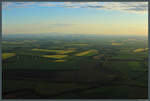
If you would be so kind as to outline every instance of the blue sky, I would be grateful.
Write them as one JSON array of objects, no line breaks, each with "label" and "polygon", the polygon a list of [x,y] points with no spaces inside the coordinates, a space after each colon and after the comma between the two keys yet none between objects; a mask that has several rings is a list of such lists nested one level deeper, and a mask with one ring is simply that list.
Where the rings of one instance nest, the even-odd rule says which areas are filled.
[{"label": "blue sky", "polygon": [[82,2],[73,2],[75,3],[69,2],[4,2],[3,4],[2,15],[2,28],[3,34],[24,34],[55,33],[60,33],[81,34],[119,34],[140,35],[147,35],[148,33],[148,14],[147,9],[148,7],[147,2],[138,2],[140,3],[134,2],[129,3],[125,2],[86,2],[88,3]]}]

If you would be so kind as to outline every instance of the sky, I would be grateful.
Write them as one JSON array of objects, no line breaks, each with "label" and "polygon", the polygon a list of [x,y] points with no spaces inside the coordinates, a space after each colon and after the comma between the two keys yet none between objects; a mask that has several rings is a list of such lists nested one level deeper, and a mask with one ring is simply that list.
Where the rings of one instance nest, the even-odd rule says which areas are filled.
[{"label": "sky", "polygon": [[47,33],[52,34],[50,33],[75,34],[87,34],[120,35],[134,35],[147,36],[148,34],[148,3],[146,2],[3,2],[2,5],[2,30],[3,34],[43,34]]}]

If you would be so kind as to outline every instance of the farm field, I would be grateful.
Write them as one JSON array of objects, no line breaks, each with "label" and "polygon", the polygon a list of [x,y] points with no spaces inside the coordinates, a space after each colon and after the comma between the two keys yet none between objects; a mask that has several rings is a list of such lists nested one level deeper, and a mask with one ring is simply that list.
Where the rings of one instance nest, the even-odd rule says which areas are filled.
[{"label": "farm field", "polygon": [[28,35],[24,35],[24,37],[18,36],[11,36],[7,35],[3,37],[2,48],[2,57],[3,83],[2,87],[3,91],[3,98],[6,99],[37,98],[41,99],[45,98],[58,99],[86,99],[84,98],[93,99],[109,99],[132,99],[136,98],[141,99],[146,99],[148,95],[147,91],[148,85],[148,44],[147,37],[130,36],[118,37],[111,37],[96,35],[74,35],[74,37],[66,35],[60,38],[59,35],[51,35],[47,36],[41,35],[32,36]]},{"label": "farm field", "polygon": [[12,57],[16,55],[15,53],[3,53],[2,56],[3,61],[4,60]]}]

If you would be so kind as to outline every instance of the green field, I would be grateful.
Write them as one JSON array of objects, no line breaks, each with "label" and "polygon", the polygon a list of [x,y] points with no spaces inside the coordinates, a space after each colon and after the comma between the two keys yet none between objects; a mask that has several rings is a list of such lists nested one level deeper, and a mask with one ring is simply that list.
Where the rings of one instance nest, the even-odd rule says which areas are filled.
[{"label": "green field", "polygon": [[124,37],[111,37],[95,35],[90,36],[86,35],[81,37],[75,37],[67,35],[62,37],[56,35],[47,37],[42,36],[38,37],[8,37],[4,38],[2,44],[2,59],[3,80],[2,84],[3,89],[2,93],[4,98],[31,99],[38,99],[42,98],[53,99],[103,99],[146,99],[148,94],[147,92],[148,84],[148,42],[145,37]]}]

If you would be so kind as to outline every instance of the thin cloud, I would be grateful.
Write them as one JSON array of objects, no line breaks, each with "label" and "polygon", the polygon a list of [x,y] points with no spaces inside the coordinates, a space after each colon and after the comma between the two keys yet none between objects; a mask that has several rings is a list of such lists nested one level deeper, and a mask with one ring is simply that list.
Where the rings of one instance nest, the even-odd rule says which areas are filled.
[{"label": "thin cloud", "polygon": [[148,2],[39,2],[41,3],[37,2],[14,2],[16,3],[10,2],[4,2],[3,4],[3,8],[21,8],[32,7],[36,6],[41,7],[55,7],[72,8],[88,8],[100,10],[113,10],[122,11],[136,13],[146,13],[148,10]]},{"label": "thin cloud", "polygon": [[14,2],[16,3],[12,2],[2,2],[2,7],[7,9],[16,8],[27,8],[31,7],[35,4],[37,3],[33,2]]},{"label": "thin cloud", "polygon": [[62,23],[58,23],[56,24],[49,24],[50,27],[69,27],[72,26],[77,24],[68,24]]}]

